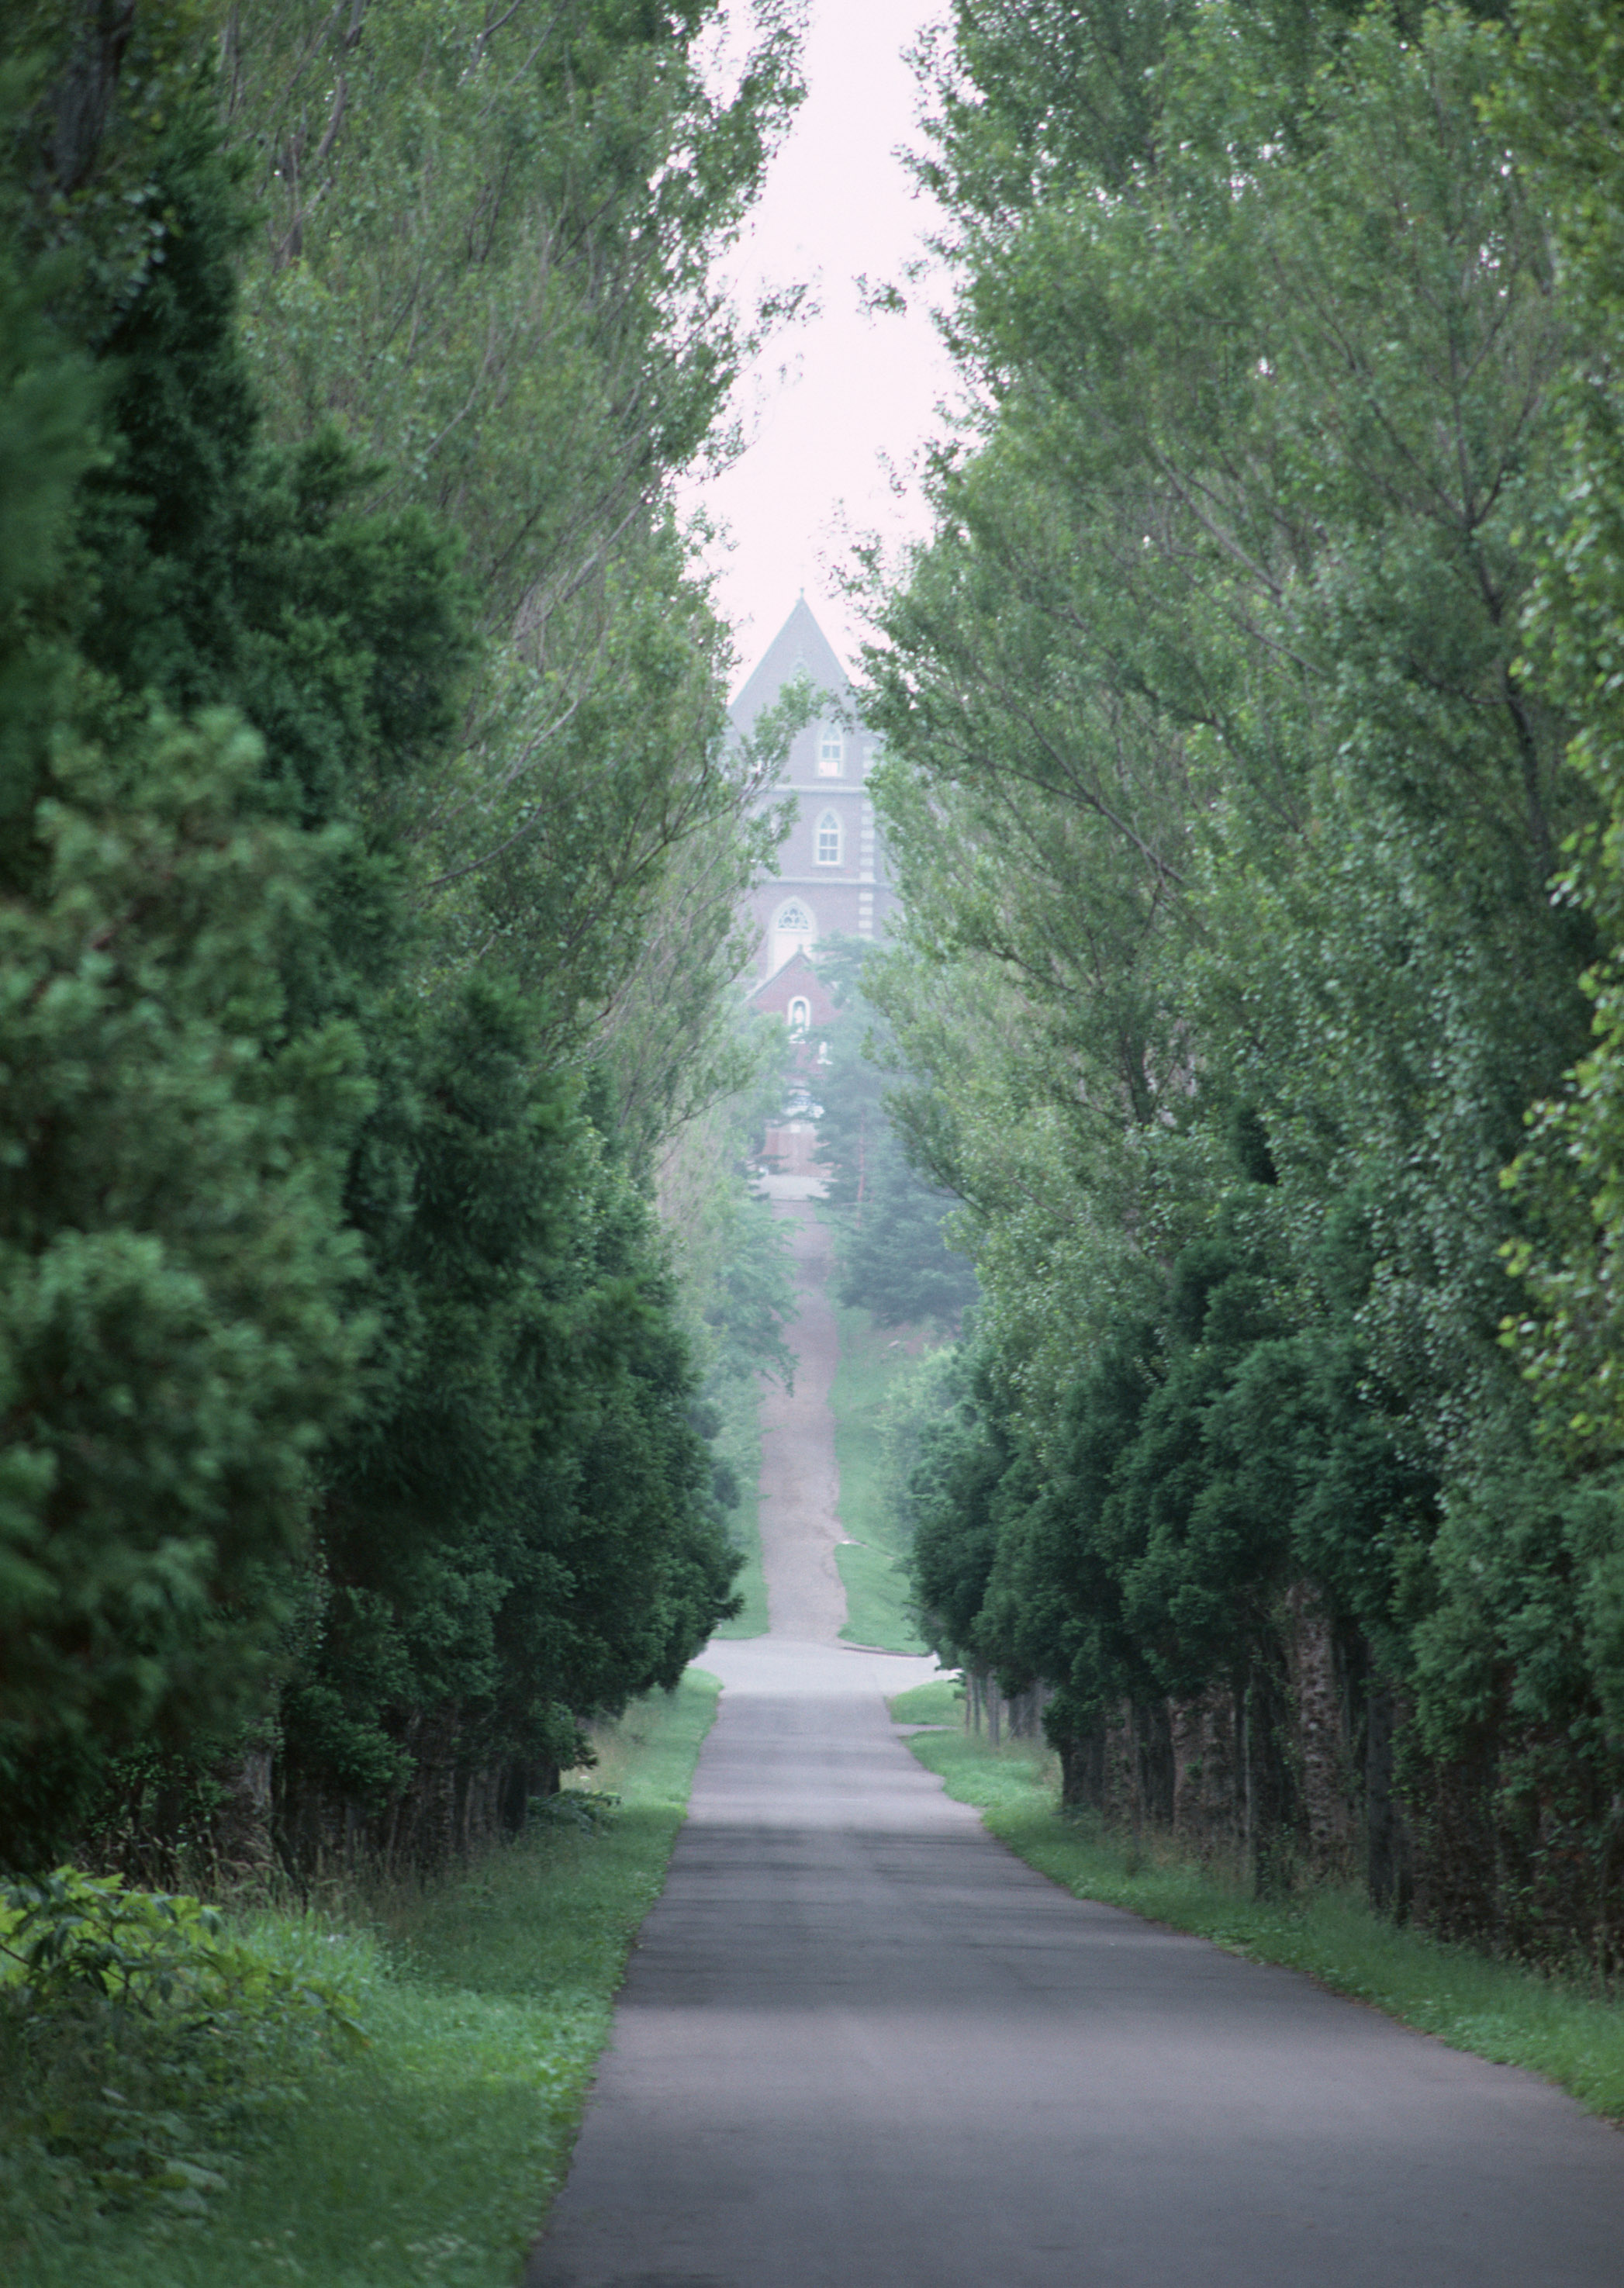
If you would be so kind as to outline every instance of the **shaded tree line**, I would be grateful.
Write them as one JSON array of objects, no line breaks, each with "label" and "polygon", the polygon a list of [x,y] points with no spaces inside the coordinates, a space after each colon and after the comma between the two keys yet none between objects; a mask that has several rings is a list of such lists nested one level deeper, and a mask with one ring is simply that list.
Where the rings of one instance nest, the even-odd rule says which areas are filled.
[{"label": "shaded tree line", "polygon": [[1612,11],[1580,0],[1476,8],[1119,0],[1019,11],[964,0],[919,60],[954,298],[944,317],[970,409],[933,459],[934,536],[889,580],[874,566],[866,711],[888,743],[876,788],[910,917],[904,943],[864,976],[918,1074],[895,1099],[915,1163],[966,1201],[985,1302],[914,1466],[916,1586],[939,1643],[1018,1690],[1042,1681],[1068,1799],[1165,1819],[1204,1846],[1246,1849],[1262,1882],[1343,1871],[1441,1931],[1615,1968],[1624,1858],[1624,1571],[1617,1361],[1619,795],[1624,52]]},{"label": "shaded tree line", "polygon": [[866,963],[877,950],[875,941],[836,937],[820,942],[815,964],[836,1005],[839,1019],[817,1036],[817,1063],[811,1079],[820,1101],[818,1132],[820,1157],[828,1170],[824,1199],[836,1225],[836,1292],[845,1306],[868,1310],[879,1324],[929,1326],[953,1331],[978,1293],[973,1267],[954,1244],[949,1219],[956,1201],[913,1164],[887,1104],[886,1074],[898,1072],[899,1047],[884,1016],[862,990]]},{"label": "shaded tree line", "polygon": [[336,1851],[420,1865],[509,1826],[581,1752],[580,1721],[676,1678],[733,1601],[725,1474],[714,1467],[705,1378],[774,1321],[773,1265],[764,1259],[741,1331],[660,1227],[656,1178],[752,1066],[728,1012],[740,891],[764,854],[725,706],[728,650],[672,516],[671,478],[723,438],[721,407],[752,330],[709,284],[798,93],[788,24],[769,7],[734,94],[709,95],[695,60],[709,8],[218,9],[178,0],[88,0],[8,11],[0,56],[0,1861],[27,1871],[74,1847],[170,1877],[179,1858],[305,1870]]}]

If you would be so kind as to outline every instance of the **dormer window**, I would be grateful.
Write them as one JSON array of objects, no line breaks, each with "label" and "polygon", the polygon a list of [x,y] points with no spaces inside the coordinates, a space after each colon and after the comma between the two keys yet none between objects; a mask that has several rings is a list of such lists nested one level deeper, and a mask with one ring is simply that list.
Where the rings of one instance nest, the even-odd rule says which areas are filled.
[{"label": "dormer window", "polygon": [[842,772],[844,754],[844,741],[839,728],[836,724],[826,723],[820,730],[817,765],[818,775],[838,776]]},{"label": "dormer window", "polygon": [[826,811],[818,821],[816,830],[816,862],[821,865],[838,865],[841,862],[841,831],[839,822],[833,811]]}]

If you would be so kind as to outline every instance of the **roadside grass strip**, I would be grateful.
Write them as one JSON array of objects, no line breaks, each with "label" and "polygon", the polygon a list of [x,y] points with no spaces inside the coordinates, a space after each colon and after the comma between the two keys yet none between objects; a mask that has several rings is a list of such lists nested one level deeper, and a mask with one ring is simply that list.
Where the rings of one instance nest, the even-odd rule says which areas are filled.
[{"label": "roadside grass strip", "polygon": [[883,1497],[883,1451],[880,1417],[891,1384],[911,1362],[897,1330],[876,1326],[867,1310],[836,1306],[839,1356],[829,1400],[835,1418],[839,1521],[851,1540],[836,1547],[836,1563],[847,1596],[848,1618],[840,1636],[851,1642],[907,1654],[921,1654],[928,1649],[916,1633],[910,1611],[912,1588],[904,1567],[906,1550],[897,1535]]},{"label": "roadside grass strip", "polygon": [[[1589,2110],[1624,2121],[1624,2002],[1609,1998],[1582,1975],[1555,1975],[1438,1940],[1379,1915],[1350,1887],[1325,1886],[1276,1900],[1252,1895],[1247,1886],[1175,1851],[1168,1839],[1146,1835],[1136,1845],[1092,1816],[1064,1816],[1058,1809],[1057,1760],[1039,1743],[1009,1742],[997,1748],[961,1730],[913,1735],[907,1744],[923,1765],[943,1778],[949,1796],[978,1808],[988,1830],[1038,1871],[1081,1897],[1123,1908],[1255,1960],[1302,1970],[1332,1990],[1357,1998],[1454,2047],[1539,2073],[1561,2085]],[[956,1688],[939,1681],[899,1696],[890,1704],[896,1722],[962,1722],[962,1705],[947,1697]]]},{"label": "roadside grass strip", "polygon": [[962,1728],[964,1721],[965,1695],[964,1687],[954,1674],[943,1674],[893,1697],[888,1704],[893,1722]]},{"label": "roadside grass strip", "polygon": [[736,1619],[722,1624],[715,1633],[719,1639],[734,1640],[764,1636],[770,1626],[759,1529],[759,1493],[762,1460],[761,1381],[754,1378],[729,1384],[718,1399],[724,1426],[714,1445],[718,1457],[733,1469],[739,1490],[738,1505],[728,1516],[729,1538],[746,1561],[733,1586],[744,1599],[743,1610]]},{"label": "roadside grass strip", "polygon": [[[350,1994],[366,2047],[312,2049],[263,2091],[209,2119],[187,2120],[186,2084],[118,2051],[119,2034],[97,2017],[63,2024],[55,2038],[81,2054],[52,2058],[40,2022],[0,2027],[0,2279],[16,2288],[400,2288],[404,2281],[461,2288],[509,2288],[564,2176],[629,1950],[659,1891],[719,1690],[716,1679],[691,1670],[676,1692],[638,1704],[599,1742],[599,1761],[522,1840],[452,1876],[373,1897],[345,1918],[262,1914],[233,1921],[233,1931],[267,1950],[313,1962]],[[61,2152],[75,2086],[106,2082],[161,2121],[186,2151],[172,2187],[154,2197],[106,2198]]]}]

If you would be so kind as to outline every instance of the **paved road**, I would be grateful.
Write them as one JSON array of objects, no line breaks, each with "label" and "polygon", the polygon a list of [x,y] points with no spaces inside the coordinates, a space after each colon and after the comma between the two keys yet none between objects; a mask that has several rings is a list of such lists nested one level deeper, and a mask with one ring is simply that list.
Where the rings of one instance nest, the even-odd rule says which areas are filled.
[{"label": "paved road", "polygon": [[[788,1231],[796,1276],[798,1315],[788,1335],[797,1359],[793,1394],[767,1385],[762,1405],[763,1456],[758,1508],[771,1632],[779,1639],[833,1642],[846,1620],[845,1597],[833,1553],[844,1537],[835,1513],[838,1490],[833,1418],[828,1403],[838,1353],[836,1320],[828,1286],[831,1268],[828,1230],[816,1220],[811,1203],[793,1194],[775,1200],[776,1212]],[[805,1192],[805,1180],[783,1177],[768,1182],[780,1191]],[[919,1673],[935,1672],[934,1662]]]},{"label": "paved road", "polygon": [[767,1639],[712,1646],[703,1658],[726,1687],[663,1896],[645,1924],[567,2185],[527,2276],[528,2288],[1620,2288],[1624,2282],[1624,2141],[1535,2078],[1457,2054],[1286,1972],[1258,1967],[1111,1910],[1074,1901],[1008,1855],[906,1754],[882,1703],[925,1665],[776,1632]]}]

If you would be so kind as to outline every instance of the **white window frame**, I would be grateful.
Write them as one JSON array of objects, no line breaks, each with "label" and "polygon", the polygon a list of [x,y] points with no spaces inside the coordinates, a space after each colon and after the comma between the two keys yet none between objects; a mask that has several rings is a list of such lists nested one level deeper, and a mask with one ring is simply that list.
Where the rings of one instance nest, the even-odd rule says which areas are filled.
[{"label": "white window frame", "polygon": [[[843,831],[840,822],[836,813],[830,810],[823,813],[818,820],[814,831],[814,852],[816,862],[820,865],[838,866],[842,862]],[[832,839],[833,846],[831,854],[825,855],[826,837]]]},{"label": "white window frame", "polygon": [[817,775],[825,777],[842,776],[844,761],[844,741],[838,725],[825,722],[820,728],[817,759]]},{"label": "white window frame", "polygon": [[789,1002],[787,1017],[788,1028],[792,1034],[804,1034],[810,1029],[811,1013],[809,1001],[802,997],[796,997]]}]

